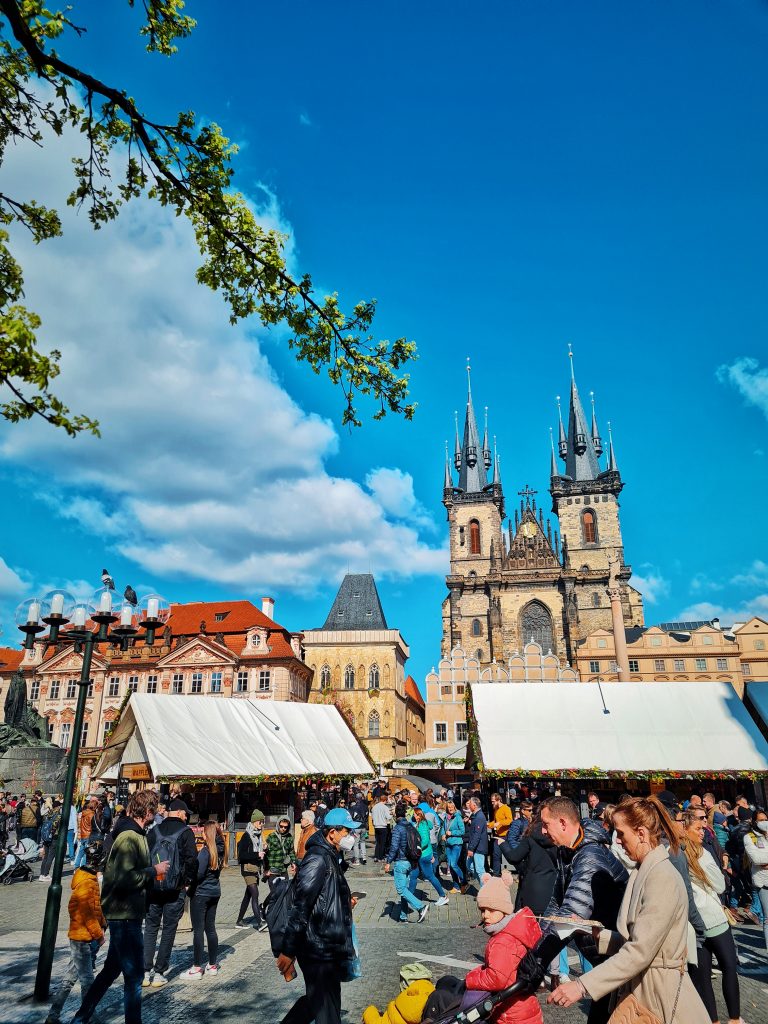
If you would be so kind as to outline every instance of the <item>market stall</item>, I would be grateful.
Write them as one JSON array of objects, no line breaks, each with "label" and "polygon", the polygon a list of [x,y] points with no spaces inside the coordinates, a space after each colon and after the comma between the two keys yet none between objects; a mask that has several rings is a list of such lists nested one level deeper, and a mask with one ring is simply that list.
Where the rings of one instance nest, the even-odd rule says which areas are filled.
[{"label": "market stall", "polygon": [[541,789],[559,788],[578,799],[589,784],[604,794],[611,790],[668,788],[689,796],[692,780],[722,780],[735,788],[768,776],[768,743],[730,684],[717,682],[623,683],[564,685],[536,683],[505,684],[473,684],[467,698],[469,736],[467,764],[483,780],[511,779],[537,783]]},{"label": "market stall", "polygon": [[132,694],[95,768],[97,778],[116,764],[121,778],[137,785],[160,784],[181,792],[199,820],[220,820],[229,835],[231,852],[239,829],[244,828],[254,807],[263,810],[269,829],[284,815],[294,822],[296,794],[300,788],[316,788],[350,778],[371,778],[375,772],[353,732],[337,709],[331,705],[255,700],[226,700],[218,697]]}]

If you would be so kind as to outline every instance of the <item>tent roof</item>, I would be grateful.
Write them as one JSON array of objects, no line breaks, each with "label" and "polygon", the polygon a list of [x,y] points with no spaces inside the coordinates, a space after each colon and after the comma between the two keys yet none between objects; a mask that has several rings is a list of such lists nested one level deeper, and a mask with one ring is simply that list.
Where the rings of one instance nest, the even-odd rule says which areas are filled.
[{"label": "tent roof", "polygon": [[722,777],[768,774],[768,745],[730,684],[715,682],[659,682],[651,683],[602,683],[602,691],[609,714],[604,712],[599,683],[567,685],[533,683],[472,685],[471,749],[485,774],[541,774],[556,777],[601,777],[613,775],[673,777],[679,775]]},{"label": "tent roof", "polygon": [[254,779],[273,776],[370,776],[374,772],[360,745],[337,708],[329,705],[197,696],[132,694],[121,719],[93,771],[97,779],[111,766],[121,762],[148,761],[154,780]]},{"label": "tent roof", "polygon": [[441,747],[429,748],[419,753],[400,758],[393,762],[393,769],[413,767],[414,769],[430,767],[438,768],[443,766],[450,767],[458,766],[463,768],[466,762],[467,744],[466,741]]},{"label": "tent roof", "polygon": [[763,681],[757,682],[747,682],[745,696],[745,700],[759,720],[758,727],[762,724],[761,732],[765,735],[768,735],[768,682]]}]

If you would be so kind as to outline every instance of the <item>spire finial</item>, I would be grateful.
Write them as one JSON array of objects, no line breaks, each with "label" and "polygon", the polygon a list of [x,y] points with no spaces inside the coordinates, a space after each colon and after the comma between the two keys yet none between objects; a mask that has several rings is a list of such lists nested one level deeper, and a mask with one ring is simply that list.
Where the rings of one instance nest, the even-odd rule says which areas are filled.
[{"label": "spire finial", "polygon": [[572,381],[575,381],[574,363],[574,359],[572,347],[572,343],[568,343],[568,353],[570,362],[571,376]]},{"label": "spire finial", "polygon": [[467,374],[468,400],[468,405],[471,400],[471,372],[470,357],[467,357],[467,364],[466,368]]}]

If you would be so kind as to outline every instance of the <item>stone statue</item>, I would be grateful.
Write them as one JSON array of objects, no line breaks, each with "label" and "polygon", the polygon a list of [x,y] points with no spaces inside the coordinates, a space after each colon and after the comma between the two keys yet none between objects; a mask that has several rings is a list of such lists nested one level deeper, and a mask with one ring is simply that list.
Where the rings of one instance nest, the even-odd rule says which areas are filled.
[{"label": "stone statue", "polygon": [[47,736],[46,722],[27,701],[27,693],[26,682],[22,673],[18,671],[13,675],[4,706],[5,721],[0,727],[0,753],[4,753],[13,747],[50,746]]},{"label": "stone statue", "polygon": [[621,564],[621,560],[617,554],[612,553],[608,556],[609,576],[609,581],[608,586],[609,590],[619,586],[619,573]]}]

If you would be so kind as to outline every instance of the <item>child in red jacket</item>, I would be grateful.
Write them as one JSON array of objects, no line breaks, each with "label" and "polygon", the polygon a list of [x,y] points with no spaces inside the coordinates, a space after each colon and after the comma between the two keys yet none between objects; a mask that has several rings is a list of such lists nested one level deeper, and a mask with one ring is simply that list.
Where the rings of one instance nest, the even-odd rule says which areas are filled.
[{"label": "child in red jacket", "polygon": [[[531,910],[525,907],[515,914],[508,885],[504,879],[486,875],[477,897],[483,928],[490,937],[486,947],[483,966],[476,968],[467,974],[465,981],[467,991],[498,992],[515,983],[519,963],[527,951],[533,948],[541,937],[541,930]],[[491,1018],[492,1024],[543,1024],[542,1010],[535,995],[512,997],[498,1005]]]}]

